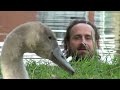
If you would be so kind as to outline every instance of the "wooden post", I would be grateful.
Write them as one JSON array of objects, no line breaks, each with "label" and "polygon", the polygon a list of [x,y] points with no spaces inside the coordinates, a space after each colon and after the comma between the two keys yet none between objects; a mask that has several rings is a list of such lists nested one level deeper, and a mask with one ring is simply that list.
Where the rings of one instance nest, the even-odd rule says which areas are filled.
[{"label": "wooden post", "polygon": [[88,18],[90,22],[94,23],[94,13],[96,12],[92,11],[88,11]]}]

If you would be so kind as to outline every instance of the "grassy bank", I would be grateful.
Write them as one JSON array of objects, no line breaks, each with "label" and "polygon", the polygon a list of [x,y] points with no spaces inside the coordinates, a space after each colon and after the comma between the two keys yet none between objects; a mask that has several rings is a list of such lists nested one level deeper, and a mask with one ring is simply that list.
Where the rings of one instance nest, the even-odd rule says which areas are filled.
[{"label": "grassy bank", "polygon": [[29,73],[30,77],[30,78],[35,79],[50,79],[54,78],[65,79],[120,79],[120,63],[113,65],[112,65],[105,63],[98,62],[97,60],[84,60],[86,61],[76,62],[70,62],[70,63],[75,70],[76,71],[74,75],[71,75],[59,67],[57,66],[40,65],[38,65],[33,61],[29,62],[27,65],[27,69]]},{"label": "grassy bank", "polygon": [[[52,79],[56,78],[61,79],[120,79],[120,58],[117,59],[117,64],[110,65],[110,64],[99,62],[96,60],[86,60],[79,62],[70,62],[70,63],[75,70],[75,74],[73,75],[71,75],[62,69],[60,67],[56,66],[42,65],[44,64],[40,65],[36,64],[36,62],[32,60],[29,61],[26,66],[27,69],[31,79]],[[0,71],[0,77],[2,76]],[[116,64],[116,61],[115,62]]]}]

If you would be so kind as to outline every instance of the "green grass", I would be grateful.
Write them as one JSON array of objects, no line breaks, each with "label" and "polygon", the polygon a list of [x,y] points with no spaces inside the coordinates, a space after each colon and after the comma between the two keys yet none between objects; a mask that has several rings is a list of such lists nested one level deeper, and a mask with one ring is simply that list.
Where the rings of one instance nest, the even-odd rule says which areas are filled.
[{"label": "green grass", "polygon": [[120,79],[120,63],[115,64],[111,65],[106,63],[99,62],[96,60],[83,60],[85,61],[77,62],[70,62],[70,63],[75,70],[75,74],[73,75],[71,75],[59,67],[57,66],[40,65],[38,65],[33,61],[29,62],[27,65],[27,69],[31,79],[52,79],[54,75],[55,76],[58,77],[60,79]]},{"label": "green grass", "polygon": [[[71,66],[75,69],[75,74],[73,75],[71,75],[59,67],[57,66],[53,66],[45,65],[41,64],[41,65],[36,64],[36,62],[32,60],[29,61],[26,66],[28,72],[31,79],[54,79],[52,78],[57,77],[59,79],[120,79],[120,58],[117,58],[117,60],[115,59],[113,64],[112,65],[105,63],[100,62],[96,60],[87,60],[75,62],[70,62]],[[1,73],[0,71],[0,76],[2,76]]]}]

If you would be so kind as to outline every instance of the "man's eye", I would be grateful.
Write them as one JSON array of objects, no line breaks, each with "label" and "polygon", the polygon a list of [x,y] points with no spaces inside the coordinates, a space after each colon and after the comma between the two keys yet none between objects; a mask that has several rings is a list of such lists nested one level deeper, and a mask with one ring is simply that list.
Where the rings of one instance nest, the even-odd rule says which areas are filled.
[{"label": "man's eye", "polygon": [[76,40],[81,38],[77,36],[72,39],[76,39]]},{"label": "man's eye", "polygon": [[79,37],[75,37],[75,39],[79,39]]},{"label": "man's eye", "polygon": [[90,36],[86,37],[86,39],[93,39],[91,38],[93,37]]}]

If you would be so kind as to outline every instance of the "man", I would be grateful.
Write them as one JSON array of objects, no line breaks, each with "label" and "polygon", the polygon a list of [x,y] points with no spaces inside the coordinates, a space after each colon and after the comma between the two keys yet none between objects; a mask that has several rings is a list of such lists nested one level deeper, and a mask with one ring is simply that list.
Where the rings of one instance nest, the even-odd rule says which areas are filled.
[{"label": "man", "polygon": [[96,27],[92,23],[88,21],[83,21],[75,20],[71,23],[70,24],[67,29],[66,34],[64,38],[64,50],[66,54],[66,57],[72,56],[74,59],[74,60],[78,61],[76,60],[81,60],[87,58],[91,58],[95,55],[96,51],[96,48],[99,48],[99,40],[100,38]]}]

